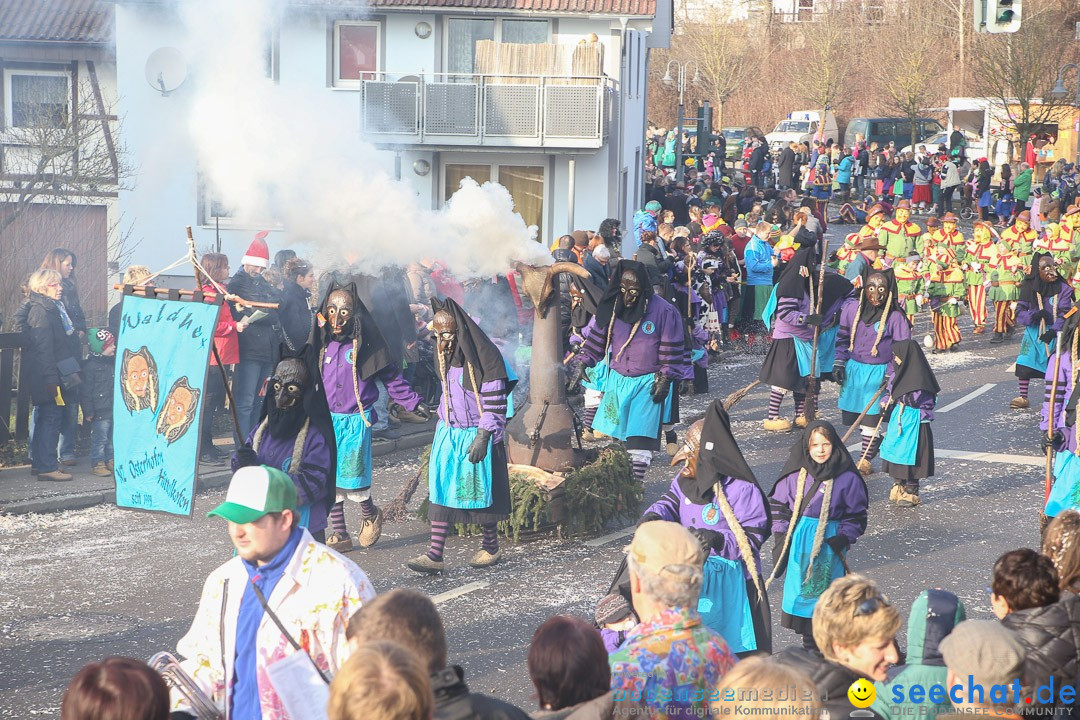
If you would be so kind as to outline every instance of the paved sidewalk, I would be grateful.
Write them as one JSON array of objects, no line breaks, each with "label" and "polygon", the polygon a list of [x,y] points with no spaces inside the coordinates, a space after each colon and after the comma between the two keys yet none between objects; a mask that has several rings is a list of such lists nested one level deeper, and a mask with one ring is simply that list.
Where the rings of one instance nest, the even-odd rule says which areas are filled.
[{"label": "paved sidewalk", "polygon": [[[115,489],[113,477],[98,477],[91,473],[90,457],[79,457],[77,466],[61,468],[75,476],[72,481],[64,482],[40,481],[31,474],[29,465],[0,468],[0,514],[46,513],[80,509],[106,503],[115,503]],[[430,445],[436,424],[434,419],[424,424],[402,424],[399,429],[400,439],[375,439],[372,444],[373,455],[378,458],[399,450],[418,449]],[[200,464],[198,491],[223,487],[227,485],[231,475],[228,464],[224,462],[219,464]],[[217,438],[214,444],[223,450],[231,451],[233,446],[232,438]]]}]

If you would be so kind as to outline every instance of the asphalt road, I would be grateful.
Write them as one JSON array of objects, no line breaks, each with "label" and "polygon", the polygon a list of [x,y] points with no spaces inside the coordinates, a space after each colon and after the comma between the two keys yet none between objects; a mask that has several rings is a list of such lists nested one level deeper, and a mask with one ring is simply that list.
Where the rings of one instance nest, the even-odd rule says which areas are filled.
[{"label": "asphalt road", "polygon": [[[193,521],[129,512],[107,507],[43,516],[0,517],[0,718],[55,717],[66,682],[83,664],[112,654],[147,658],[159,650],[171,650],[190,624],[205,576],[231,555],[231,548],[223,521],[204,516],[225,494],[219,491],[199,497]],[[1038,448],[1037,410],[1013,411],[1007,407],[1017,388],[1010,370],[1020,337],[1005,345],[988,345],[989,333],[971,340],[969,319],[961,352],[931,357],[943,390],[934,427],[938,476],[923,483],[921,508],[901,509],[888,506],[889,479],[880,473],[870,478],[871,508],[868,532],[848,554],[852,570],[874,577],[904,614],[924,588],[939,587],[955,592],[966,604],[969,616],[991,617],[985,590],[993,562],[1001,553],[1022,546],[1037,547],[1044,474]],[[451,538],[446,551],[450,569],[439,577],[421,577],[404,568],[404,561],[426,549],[427,527],[416,521],[386,526],[377,547],[348,554],[370,575],[379,592],[406,585],[434,595],[448,630],[451,661],[465,667],[470,687],[536,709],[524,661],[533,630],[551,614],[570,613],[591,617],[595,601],[604,593],[618,564],[628,531],[599,538],[536,539],[509,547],[504,563],[486,571],[471,570],[466,564],[480,538]],[[761,483],[770,487],[796,435],[763,432],[767,389],[757,388],[733,410],[733,428]],[[742,354],[710,369],[713,392],[719,398],[755,379],[762,356]],[[376,465],[375,499],[391,499],[415,471],[417,453],[407,452],[385,458]],[[661,454],[645,479],[647,503],[659,496],[674,475]],[[821,404],[823,417],[837,422],[836,386],[825,384]],[[797,639],[775,621],[774,647],[782,649]],[[703,411],[711,396],[684,401],[684,417]],[[928,319],[921,316],[915,329],[920,337],[927,332]],[[349,506],[350,528],[358,527],[358,510]],[[778,586],[773,593],[774,619],[778,617]],[[1032,397],[1041,399],[1041,386],[1033,382]],[[792,414],[789,397],[782,412]]]}]

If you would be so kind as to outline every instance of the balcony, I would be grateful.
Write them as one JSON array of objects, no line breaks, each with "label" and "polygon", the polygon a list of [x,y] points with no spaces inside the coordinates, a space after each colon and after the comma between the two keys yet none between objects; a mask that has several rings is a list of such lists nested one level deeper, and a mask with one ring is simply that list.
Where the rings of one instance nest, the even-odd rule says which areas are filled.
[{"label": "balcony", "polygon": [[504,75],[454,75],[450,74],[394,76],[381,74],[361,83],[361,131],[365,139],[377,145],[415,145],[431,147],[465,147],[476,146],[510,148],[593,149],[602,147],[607,138],[615,86],[611,78]]}]

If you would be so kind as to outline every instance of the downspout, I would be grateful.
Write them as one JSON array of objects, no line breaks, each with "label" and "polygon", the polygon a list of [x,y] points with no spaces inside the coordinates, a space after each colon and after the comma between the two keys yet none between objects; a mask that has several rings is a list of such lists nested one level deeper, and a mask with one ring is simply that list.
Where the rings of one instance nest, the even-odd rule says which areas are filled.
[{"label": "downspout", "polygon": [[[624,197],[625,191],[625,184],[622,180],[622,171],[624,166],[625,118],[629,86],[627,75],[627,64],[626,31],[628,21],[627,17],[621,17],[619,30],[620,58],[619,83],[617,97],[618,104],[617,109],[617,154],[616,179],[617,185],[616,204],[615,211],[612,215],[619,218],[620,224],[624,229],[623,236],[623,246],[619,251],[625,258],[626,254],[627,235],[626,228],[632,228],[631,218],[627,216],[627,210],[629,203],[629,199]],[[650,51],[645,46],[645,52]]]},{"label": "downspout", "polygon": [[567,229],[566,234],[571,234],[575,228],[575,206],[576,184],[576,160],[572,157],[568,159],[568,172]]}]

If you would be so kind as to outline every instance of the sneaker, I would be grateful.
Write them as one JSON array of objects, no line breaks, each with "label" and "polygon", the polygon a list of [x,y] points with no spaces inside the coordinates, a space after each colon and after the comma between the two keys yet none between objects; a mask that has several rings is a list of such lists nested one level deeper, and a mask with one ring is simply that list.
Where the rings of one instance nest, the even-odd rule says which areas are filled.
[{"label": "sneaker", "polygon": [[803,416],[796,417],[794,422],[797,427],[801,428],[805,428],[809,423],[808,419]]},{"label": "sneaker", "polygon": [[348,533],[341,534],[334,532],[329,532],[326,536],[325,546],[338,552],[347,552],[353,548],[353,541]]},{"label": "sneaker", "polygon": [[866,477],[874,473],[871,462],[865,459],[861,459],[856,463],[856,468],[860,475]]},{"label": "sneaker", "polygon": [[902,487],[897,496],[897,502],[900,507],[913,507],[919,505],[921,502],[919,495],[915,493],[911,493]]},{"label": "sneaker", "polygon": [[889,501],[895,502],[898,500],[899,494],[902,490],[902,486],[899,484],[894,484],[891,489],[889,495]]},{"label": "sneaker", "polygon": [[38,481],[51,481],[64,482],[73,480],[73,476],[70,474],[62,471],[58,469],[51,472],[41,472],[37,475]]},{"label": "sneaker", "polygon": [[91,472],[96,476],[106,477],[112,475],[112,473],[104,461],[99,461],[93,465]]},{"label": "sneaker", "polygon": [[114,471],[114,460],[112,459],[108,459],[110,460],[106,461],[106,465],[108,468],[110,472]]},{"label": "sneaker", "polygon": [[785,432],[790,431],[793,423],[785,418],[774,418],[772,419],[766,419],[763,424],[764,429],[773,432]]},{"label": "sneaker", "polygon": [[1026,409],[1030,407],[1030,403],[1028,398],[1019,396],[1010,401],[1010,407],[1013,409]]},{"label": "sneaker", "polygon": [[496,564],[501,560],[502,554],[501,549],[497,549],[495,553],[491,553],[486,550],[480,549],[472,558],[469,563],[472,568],[485,568]]},{"label": "sneaker", "polygon": [[443,571],[445,564],[443,560],[433,560],[425,553],[406,562],[406,566],[413,571],[425,574],[436,574]]},{"label": "sneaker", "polygon": [[77,460],[73,458],[68,459],[63,459],[59,461],[61,465],[69,467],[77,465]]},{"label": "sneaker", "polygon": [[383,515],[380,508],[376,507],[375,515],[370,518],[364,518],[358,536],[359,545],[363,548],[370,548],[380,539],[383,522]]}]

